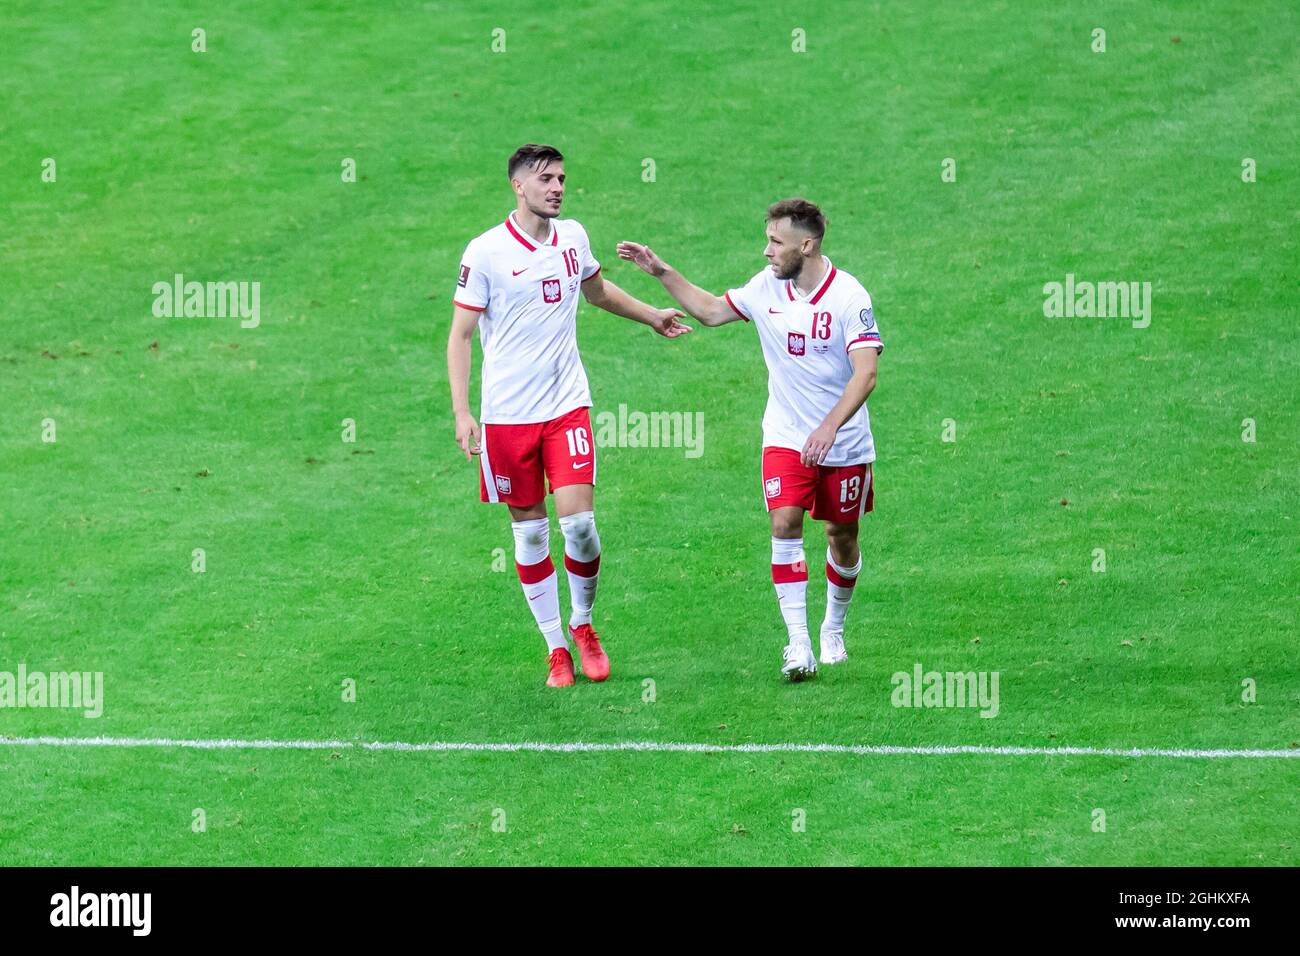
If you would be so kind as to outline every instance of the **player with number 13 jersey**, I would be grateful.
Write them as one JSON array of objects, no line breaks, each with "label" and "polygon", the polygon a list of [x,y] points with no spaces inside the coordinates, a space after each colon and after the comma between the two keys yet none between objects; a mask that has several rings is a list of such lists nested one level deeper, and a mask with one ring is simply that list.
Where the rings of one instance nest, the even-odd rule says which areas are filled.
[{"label": "player with number 13 jersey", "polygon": [[874,504],[872,465],[876,456],[865,399],[875,388],[878,359],[883,347],[870,296],[855,278],[833,264],[821,249],[827,222],[817,205],[797,197],[772,204],[767,213],[765,255],[770,264],[743,286],[718,297],[690,283],[646,246],[631,242],[619,243],[618,254],[656,277],[689,314],[708,327],[742,319],[756,326],[768,372],[768,400],[763,420],[762,486],[772,528],[772,578],[788,636],[781,672],[794,681],[815,674],[817,663],[807,625],[806,596],[808,573],[803,547],[803,515],[827,522],[827,606],[820,632],[820,661],[828,665],[845,661],[844,624],[861,566],[859,520]]}]

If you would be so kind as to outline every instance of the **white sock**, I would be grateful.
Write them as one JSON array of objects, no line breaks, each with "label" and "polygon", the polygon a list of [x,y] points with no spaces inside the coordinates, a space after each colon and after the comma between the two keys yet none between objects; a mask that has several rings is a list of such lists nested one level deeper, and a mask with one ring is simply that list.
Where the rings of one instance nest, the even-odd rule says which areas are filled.
[{"label": "white sock", "polygon": [[787,627],[790,643],[811,644],[807,626],[806,609],[807,571],[802,538],[786,539],[772,537],[772,576],[782,615]]},{"label": "white sock", "polygon": [[561,517],[559,521],[565,540],[565,565],[570,587],[571,607],[572,612],[569,625],[572,629],[591,622],[591,615],[597,587],[601,552],[599,539],[592,510]]},{"label": "white sock", "polygon": [[527,602],[550,651],[569,646],[561,627],[558,597],[558,579],[549,552],[549,522],[546,517],[512,522],[517,570]]},{"label": "white sock", "polygon": [[854,592],[854,585],[862,567],[861,553],[857,562],[852,568],[841,566],[835,562],[828,547],[826,572],[828,583],[826,612],[821,630],[842,633],[848,608]]}]

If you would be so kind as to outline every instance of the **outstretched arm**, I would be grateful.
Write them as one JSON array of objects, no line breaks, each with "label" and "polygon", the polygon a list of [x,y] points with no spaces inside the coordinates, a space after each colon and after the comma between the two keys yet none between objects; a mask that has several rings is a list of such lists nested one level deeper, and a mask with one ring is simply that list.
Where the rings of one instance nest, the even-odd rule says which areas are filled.
[{"label": "outstretched arm", "polygon": [[646,324],[665,337],[673,338],[692,330],[677,320],[683,315],[677,309],[659,309],[642,302],[603,278],[601,273],[597,272],[582,283],[582,293],[589,303],[613,314]]},{"label": "outstretched arm", "polygon": [[741,318],[732,308],[723,297],[716,296],[691,283],[657,256],[648,246],[626,241],[618,244],[617,251],[620,258],[632,262],[649,274],[658,278],[665,288],[686,312],[706,326],[718,326]]},{"label": "outstretched arm", "polygon": [[872,347],[862,347],[848,353],[853,370],[849,381],[840,399],[819,426],[809,436],[801,453],[801,462],[806,466],[822,464],[833,444],[839,428],[861,407],[876,385],[879,351]]}]

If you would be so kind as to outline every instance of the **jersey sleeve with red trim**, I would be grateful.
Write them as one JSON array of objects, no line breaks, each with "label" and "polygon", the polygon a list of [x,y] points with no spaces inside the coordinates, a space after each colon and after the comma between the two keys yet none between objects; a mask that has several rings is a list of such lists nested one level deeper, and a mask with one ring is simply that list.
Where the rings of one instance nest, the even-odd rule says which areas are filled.
[{"label": "jersey sleeve with red trim", "polygon": [[491,285],[486,256],[480,254],[478,242],[471,242],[467,248],[460,264],[458,280],[453,296],[453,304],[479,312],[484,311],[488,304],[491,291]]},{"label": "jersey sleeve with red trim", "polygon": [[864,290],[858,295],[854,295],[851,299],[846,321],[840,324],[844,336],[846,352],[850,352],[862,348],[874,347],[879,351],[883,351],[883,344],[875,318],[870,295]]},{"label": "jersey sleeve with red trim", "polygon": [[601,269],[600,263],[596,260],[592,251],[589,238],[583,226],[575,221],[581,238],[579,252],[581,281],[586,281],[598,273]]},{"label": "jersey sleeve with red trim", "polygon": [[756,311],[761,311],[759,295],[764,281],[767,270],[765,269],[756,274],[742,287],[735,289],[731,289],[724,293],[724,297],[729,305],[738,316],[746,321],[751,321]]}]

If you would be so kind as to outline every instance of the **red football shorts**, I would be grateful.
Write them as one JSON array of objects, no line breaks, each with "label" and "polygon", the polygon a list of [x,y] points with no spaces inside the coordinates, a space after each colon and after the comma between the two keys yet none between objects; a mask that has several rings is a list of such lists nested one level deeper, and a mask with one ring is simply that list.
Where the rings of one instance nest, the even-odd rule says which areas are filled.
[{"label": "red football shorts", "polygon": [[548,479],[551,492],[560,487],[577,484],[595,484],[595,452],[588,407],[580,407],[548,422],[524,424],[483,424],[480,442],[480,493],[482,502],[500,502],[519,507],[528,507],[542,501],[546,495],[543,478]]},{"label": "red football shorts", "polygon": [[786,506],[803,507],[814,519],[838,523],[851,523],[873,510],[874,496],[871,463],[840,466],[805,466],[800,461],[800,452],[789,448],[768,446],[763,449],[762,461],[764,493],[768,510]]}]

